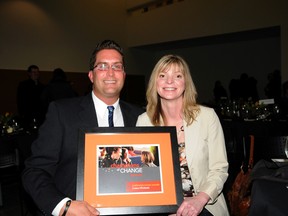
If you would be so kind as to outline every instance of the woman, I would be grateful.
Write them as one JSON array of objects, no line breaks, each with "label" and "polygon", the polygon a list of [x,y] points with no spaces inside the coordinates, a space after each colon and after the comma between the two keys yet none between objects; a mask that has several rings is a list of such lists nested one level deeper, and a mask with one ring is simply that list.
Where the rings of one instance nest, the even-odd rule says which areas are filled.
[{"label": "woman", "polygon": [[126,148],[122,148],[122,163],[126,165],[128,165],[132,164],[132,162],[130,158],[129,159],[128,149]]},{"label": "woman", "polygon": [[142,151],[141,154],[141,159],[142,165],[140,166],[145,167],[157,167],[154,163],[155,157],[154,159],[154,154],[152,152],[148,151]]},{"label": "woman", "polygon": [[183,192],[184,200],[177,212],[177,215],[207,215],[222,216],[229,215],[224,197],[221,192],[224,184],[228,176],[228,165],[224,137],[221,125],[217,116],[213,109],[202,106],[196,103],[197,92],[191,76],[188,65],[181,57],[173,55],[166,55],[160,59],[154,68],[151,75],[146,94],[148,104],[146,112],[138,117],[137,126],[174,126],[176,127],[181,168]]}]

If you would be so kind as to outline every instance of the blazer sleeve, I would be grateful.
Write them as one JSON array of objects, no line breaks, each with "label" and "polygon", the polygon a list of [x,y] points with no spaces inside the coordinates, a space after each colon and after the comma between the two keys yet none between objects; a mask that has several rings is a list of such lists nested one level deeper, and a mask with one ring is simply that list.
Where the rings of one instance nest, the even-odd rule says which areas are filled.
[{"label": "blazer sleeve", "polygon": [[68,197],[72,199],[76,199],[76,191],[78,147],[78,136],[80,128],[97,126],[97,122],[95,110],[91,96],[83,97],[52,102],[49,106],[45,121],[40,128],[38,138],[33,142],[31,147],[32,155],[25,162],[25,168],[22,175],[23,184],[24,188],[31,197],[39,209],[46,215],[50,215],[55,207],[63,198]]},{"label": "blazer sleeve", "polygon": [[206,193],[210,196],[211,200],[209,203],[213,203],[217,198],[221,192],[223,188],[224,184],[227,179],[228,175],[228,164],[224,136],[221,124],[214,110],[209,108],[201,107],[201,112],[199,117],[196,121],[197,126],[194,131],[194,137],[191,137],[191,142],[197,144],[194,149],[196,151],[192,160],[191,166],[191,170],[193,178],[192,180],[196,187],[198,192],[202,191]]}]

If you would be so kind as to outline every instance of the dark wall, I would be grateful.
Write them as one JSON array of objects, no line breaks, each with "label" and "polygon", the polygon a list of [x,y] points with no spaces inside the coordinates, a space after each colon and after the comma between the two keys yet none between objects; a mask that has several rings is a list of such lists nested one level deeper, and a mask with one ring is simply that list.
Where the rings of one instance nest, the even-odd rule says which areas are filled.
[{"label": "dark wall", "polygon": [[143,75],[127,75],[126,77],[125,84],[122,90],[121,95],[121,99],[125,100],[125,101],[133,103],[143,107],[144,106],[146,105],[146,98],[145,93],[146,95],[145,76]]},{"label": "dark wall", "polygon": [[[0,77],[1,75],[0,84],[0,98],[1,102],[0,109],[0,113],[7,112],[12,112],[16,114],[17,112],[16,98],[17,94],[17,89],[19,82],[24,81],[22,80],[28,79],[27,71],[23,70],[10,70],[0,69]],[[74,89],[79,95],[83,95],[88,91],[90,86],[90,82],[88,78],[87,73],[66,73],[67,79],[72,85]],[[48,83],[52,77],[52,72],[46,71],[40,71],[40,81],[44,84]]]},{"label": "dark wall", "polygon": [[[26,70],[10,70],[0,69],[0,90],[0,113],[11,112],[17,115],[17,106],[16,101],[17,91],[17,87],[20,82],[28,78]],[[129,102],[141,105],[145,102],[145,76],[135,75],[127,75],[125,85],[122,94],[122,98]],[[91,86],[90,81],[86,73],[70,72],[66,72],[67,79],[72,85],[75,91],[80,95],[85,95],[86,93],[91,91]],[[40,80],[43,84],[47,84],[50,80],[52,76],[52,71],[40,71]]]}]

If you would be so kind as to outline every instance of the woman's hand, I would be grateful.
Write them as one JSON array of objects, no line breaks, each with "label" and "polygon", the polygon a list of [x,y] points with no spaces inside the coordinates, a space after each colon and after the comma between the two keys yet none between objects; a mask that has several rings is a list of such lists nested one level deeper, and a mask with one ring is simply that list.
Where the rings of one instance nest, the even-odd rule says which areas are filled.
[{"label": "woman's hand", "polygon": [[179,216],[195,216],[199,215],[202,211],[205,205],[206,205],[210,198],[206,193],[200,192],[200,193],[193,197],[188,197],[184,199],[184,200],[177,211],[176,215]]},{"label": "woman's hand", "polygon": [[[78,215],[85,216],[96,216],[100,215],[99,211],[97,209],[86,202],[84,201],[79,201],[73,200],[71,203],[69,208],[66,214],[66,216],[80,216]],[[60,215],[62,215],[65,207],[65,204],[64,206],[60,211]]]}]

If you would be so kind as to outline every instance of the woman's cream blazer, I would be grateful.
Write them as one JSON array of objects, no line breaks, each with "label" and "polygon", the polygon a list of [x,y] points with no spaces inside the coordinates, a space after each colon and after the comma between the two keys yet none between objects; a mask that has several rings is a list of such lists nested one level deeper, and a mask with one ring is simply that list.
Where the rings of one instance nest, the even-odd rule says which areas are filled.
[{"label": "woman's cream blazer", "polygon": [[[225,216],[229,214],[225,200],[222,192],[223,186],[228,176],[228,165],[223,131],[218,117],[213,109],[208,107],[200,106],[200,112],[194,122],[187,127],[186,121],[183,123],[185,134],[185,141],[186,155],[188,164],[192,179],[193,185],[197,193],[204,192],[210,196],[210,200],[205,207],[215,216]],[[139,116],[136,126],[153,126],[146,113]]]}]

